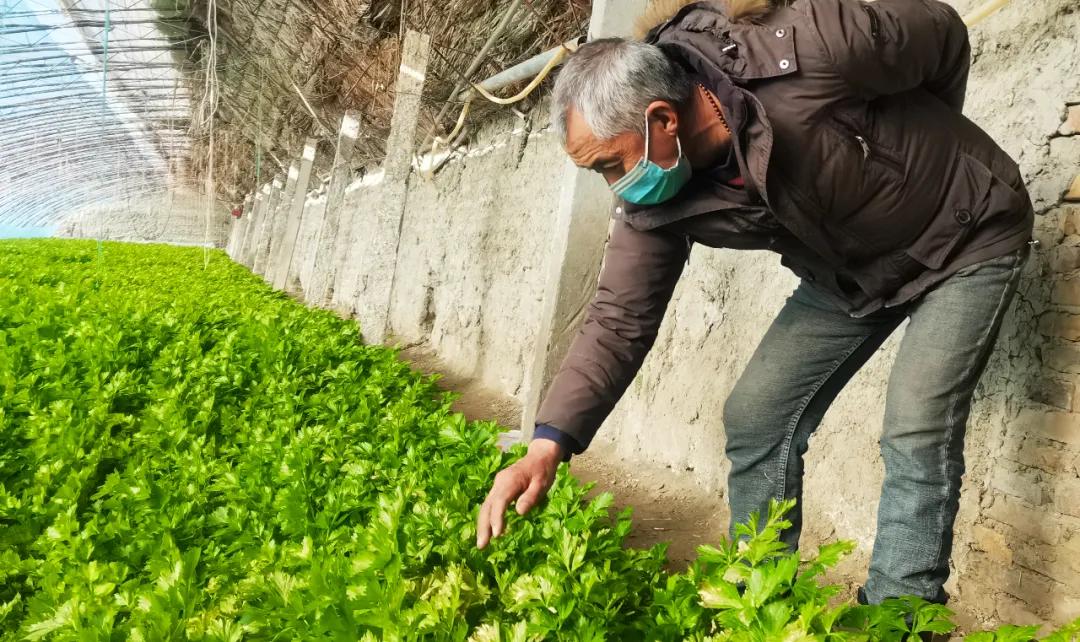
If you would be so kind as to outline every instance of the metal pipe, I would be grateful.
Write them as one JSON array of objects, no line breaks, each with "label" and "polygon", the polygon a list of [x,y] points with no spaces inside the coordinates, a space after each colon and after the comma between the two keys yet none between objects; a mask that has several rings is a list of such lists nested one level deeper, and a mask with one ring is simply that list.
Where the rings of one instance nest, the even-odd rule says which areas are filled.
[{"label": "metal pipe", "polygon": [[[58,101],[56,107],[40,108],[36,110],[30,106],[8,112],[0,111],[0,132],[24,131],[28,128],[44,129],[58,123],[75,122],[85,122],[90,130],[94,127],[108,127],[124,124],[106,114],[97,116],[78,111],[80,106],[76,103]],[[137,113],[141,123],[148,125],[155,124],[159,121],[164,124],[154,129],[180,131],[187,131],[186,117],[191,112],[179,106],[159,104],[148,101],[148,105]],[[172,126],[165,126],[171,120],[176,121]]]},{"label": "metal pipe", "polygon": [[[21,166],[31,161],[58,159],[58,163],[53,165],[35,165],[26,169],[6,170],[0,174],[7,180],[24,176],[30,178],[45,173],[48,169],[58,167],[60,161],[71,165],[86,158],[101,160],[103,164],[109,162],[114,168],[118,159],[131,159],[143,163],[148,163],[144,156],[138,158],[123,153],[130,145],[130,138],[117,135],[105,137],[95,137],[82,146],[65,146],[65,151],[59,156],[54,149],[46,149],[55,145],[46,145],[41,149],[20,153],[18,157]],[[146,171],[164,173],[169,170],[163,167],[159,169],[137,170],[130,173],[142,173]],[[170,147],[167,152],[186,152],[186,148]]]},{"label": "metal pipe", "polygon": [[[13,214],[8,221],[15,225],[41,225],[48,222],[61,222],[77,207],[106,202],[117,197],[117,193],[109,190],[118,183],[113,180],[95,188],[70,192],[58,197],[37,199],[33,201],[24,201],[11,210]],[[139,194],[143,191],[161,191],[163,184],[146,182],[122,185],[126,194]],[[66,211],[59,212],[60,207]]]},{"label": "metal pipe", "polygon": [[[479,69],[488,53],[501,36],[508,26],[520,7],[522,0],[513,0],[489,37],[456,84],[449,96],[453,97],[460,93],[470,77]],[[430,144],[435,135],[435,131],[451,108],[451,102],[447,101],[443,105],[436,117],[433,125],[426,137],[421,149]]]},{"label": "metal pipe", "polygon": [[[563,44],[536,55],[520,63],[498,73],[479,83],[479,87],[490,92],[524,80],[533,78],[547,65],[549,61],[563,49],[574,51],[586,40],[585,35],[568,41]],[[469,88],[457,94],[457,100],[465,101],[473,90]]]}]

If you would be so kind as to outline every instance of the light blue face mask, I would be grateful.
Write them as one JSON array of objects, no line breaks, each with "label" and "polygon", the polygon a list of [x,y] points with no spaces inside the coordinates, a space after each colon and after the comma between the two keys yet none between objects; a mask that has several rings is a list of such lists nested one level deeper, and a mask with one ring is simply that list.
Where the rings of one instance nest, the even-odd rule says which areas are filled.
[{"label": "light blue face mask", "polygon": [[655,205],[671,199],[687,184],[692,174],[692,168],[687,158],[683,155],[680,140],[676,137],[678,148],[678,160],[673,167],[666,169],[649,160],[650,135],[648,122],[646,118],[644,157],[630,171],[609,187],[618,196],[628,202],[640,205]]}]

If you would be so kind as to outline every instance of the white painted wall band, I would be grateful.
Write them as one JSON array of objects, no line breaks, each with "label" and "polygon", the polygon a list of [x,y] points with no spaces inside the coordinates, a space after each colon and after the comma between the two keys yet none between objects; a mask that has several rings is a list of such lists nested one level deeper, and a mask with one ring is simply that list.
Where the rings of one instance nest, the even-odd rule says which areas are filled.
[{"label": "white painted wall band", "polygon": [[346,137],[351,138],[357,138],[359,133],[359,123],[357,119],[347,116],[343,118],[341,129],[341,134]]},{"label": "white painted wall band", "polygon": [[423,73],[405,64],[400,64],[400,72],[410,77],[419,82],[424,82],[426,75]]}]

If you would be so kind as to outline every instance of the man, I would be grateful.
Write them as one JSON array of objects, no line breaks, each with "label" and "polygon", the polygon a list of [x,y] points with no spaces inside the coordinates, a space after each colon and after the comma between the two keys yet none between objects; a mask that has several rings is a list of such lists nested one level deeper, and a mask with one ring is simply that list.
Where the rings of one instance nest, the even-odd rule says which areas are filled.
[{"label": "man", "polygon": [[[553,102],[555,124],[573,161],[602,174],[620,200],[598,287],[586,321],[540,407],[535,437],[526,456],[499,474],[478,518],[478,547],[501,533],[510,502],[523,514],[542,500],[559,462],[584,449],[634,376],[650,347],[693,243],[714,247],[773,250],[801,279],[749,362],[724,408],[732,522],[766,508],[770,499],[799,498],[807,440],[842,387],[906,318],[910,320],[890,375],[881,444],[885,469],[872,562],[860,599],[870,603],[905,594],[943,603],[961,481],[964,434],[973,392],[991,351],[1027,255],[1033,223],[1033,210],[1017,166],[984,132],[961,115],[969,64],[966,27],[952,8],[935,0],[801,0],[774,10],[754,0],[692,3],[649,32],[643,42],[608,39],[587,44],[568,62],[557,81]],[[785,542],[797,547],[802,517],[796,508]]]}]

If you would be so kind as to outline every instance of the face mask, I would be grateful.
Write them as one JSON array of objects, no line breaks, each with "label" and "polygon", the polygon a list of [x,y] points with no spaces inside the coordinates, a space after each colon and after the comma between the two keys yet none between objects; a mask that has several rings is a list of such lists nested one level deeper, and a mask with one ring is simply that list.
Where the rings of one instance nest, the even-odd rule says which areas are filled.
[{"label": "face mask", "polygon": [[627,174],[611,185],[612,191],[625,201],[640,205],[655,205],[671,199],[684,187],[691,177],[692,171],[689,161],[683,156],[680,140],[676,137],[679,155],[676,164],[668,170],[649,160],[650,135],[648,121],[646,119],[645,138],[645,152],[643,157]]}]

